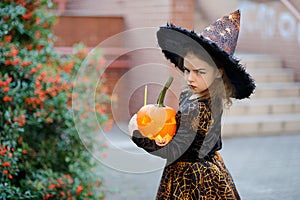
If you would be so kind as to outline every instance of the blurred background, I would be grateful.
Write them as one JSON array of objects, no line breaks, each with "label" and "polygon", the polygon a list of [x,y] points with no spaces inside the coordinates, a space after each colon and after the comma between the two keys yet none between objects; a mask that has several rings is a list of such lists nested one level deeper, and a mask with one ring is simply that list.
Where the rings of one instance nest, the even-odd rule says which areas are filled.
[{"label": "blurred background", "polygon": [[199,32],[215,20],[236,10],[241,9],[241,28],[235,55],[247,69],[257,83],[255,93],[248,99],[233,102],[230,110],[225,109],[222,121],[223,147],[221,154],[234,179],[242,198],[253,200],[280,199],[293,200],[300,199],[299,183],[300,153],[300,16],[300,1],[292,0],[150,0],[0,0],[0,7],[0,181],[0,199],[117,199],[127,200],[154,199],[157,191],[165,160],[150,155],[135,146],[129,137],[127,126],[129,119],[144,105],[144,89],[147,84],[148,91],[147,104],[155,103],[162,86],[170,75],[174,76],[174,81],[167,93],[165,104],[178,109],[178,97],[185,84],[182,76],[164,57],[156,42],[156,32],[159,27],[171,22],[178,26]]},{"label": "blurred background", "polygon": [[[300,195],[294,185],[300,182],[293,175],[299,172],[299,165],[300,102],[300,59],[299,55],[300,47],[300,2],[296,0],[233,0],[229,1],[217,0],[154,0],[150,1],[142,0],[84,0],[55,0],[58,10],[59,20],[53,30],[58,37],[56,45],[57,50],[67,53],[73,44],[80,41],[92,48],[108,38],[124,31],[149,27],[157,28],[169,22],[179,26],[199,32],[215,20],[237,9],[241,9],[241,27],[239,39],[235,55],[240,59],[257,83],[257,89],[250,99],[235,101],[232,107],[224,113],[223,125],[224,149],[222,153],[226,162],[234,177],[243,199],[299,199]],[[143,105],[143,84],[138,85],[138,80],[150,77],[156,80],[156,84],[148,84],[148,102],[154,103],[160,89],[169,74],[179,77],[173,68],[158,68],[141,71],[132,69],[146,63],[160,63],[166,65],[170,65],[164,58],[159,49],[155,37],[155,31],[145,31],[140,34],[130,34],[125,37],[118,37],[110,42],[100,44],[105,49],[107,61],[117,55],[121,55],[106,69],[109,92],[117,97],[118,101],[114,115],[115,125],[108,135],[112,149],[106,151],[109,159],[139,165],[140,169],[149,167],[149,162],[132,161],[126,157],[118,156],[122,150],[138,151],[136,147],[128,140],[127,123],[132,115]],[[155,158],[146,158],[154,163],[161,163],[161,169],[140,175],[120,172],[124,169],[122,164],[103,170],[108,184],[117,190],[108,197],[112,199],[154,199],[161,175],[164,162]],[[173,107],[177,107],[177,98],[184,84],[182,80],[177,80],[173,84],[167,96],[166,102]],[[119,79],[126,73],[131,73],[119,89],[114,91]],[[153,48],[147,48],[131,51],[133,44],[147,47],[151,43]],[[120,148],[114,149],[115,145]]]},{"label": "blurred background", "polygon": [[[106,70],[108,77],[106,83],[111,94],[121,76],[135,67],[148,63],[155,62],[169,65],[157,48],[151,48],[133,51],[129,49],[136,44],[147,46],[150,42],[156,47],[155,32],[151,31],[144,31],[141,37],[129,34],[124,37],[115,37],[116,34],[132,29],[152,27],[157,28],[169,22],[188,29],[193,29],[199,32],[215,20],[237,9],[241,9],[241,30],[236,52],[237,56],[253,76],[258,86],[255,94],[251,97],[251,101],[238,101],[227,114],[224,126],[224,135],[252,135],[300,132],[300,103],[299,99],[300,87],[299,83],[300,79],[299,57],[298,53],[300,49],[300,2],[296,0],[233,0],[229,1],[213,0],[209,1],[199,0],[155,0],[151,1],[137,0],[128,1],[118,0],[88,0],[84,1],[76,0],[54,0],[57,6],[58,21],[54,28],[54,33],[59,37],[55,45],[57,50],[63,53],[67,53],[71,51],[73,44],[81,42],[92,48],[100,44],[104,47],[106,60],[114,58],[114,62],[110,64]],[[136,80],[143,78],[143,73],[132,71],[128,79],[122,83],[122,87],[114,94],[120,100],[115,108],[114,118],[119,122],[127,123],[131,116],[143,105],[143,87],[136,88]],[[166,101],[170,105],[176,108],[178,103],[176,99],[182,87],[182,80],[174,83]],[[166,70],[162,69],[159,74],[157,70],[146,72],[147,76],[161,79],[161,86],[168,75],[174,73],[172,68]],[[154,101],[160,89],[160,85],[150,84],[149,93],[150,103]],[[111,37],[117,38],[105,43],[100,43]],[[132,97],[125,91],[133,91]]]}]

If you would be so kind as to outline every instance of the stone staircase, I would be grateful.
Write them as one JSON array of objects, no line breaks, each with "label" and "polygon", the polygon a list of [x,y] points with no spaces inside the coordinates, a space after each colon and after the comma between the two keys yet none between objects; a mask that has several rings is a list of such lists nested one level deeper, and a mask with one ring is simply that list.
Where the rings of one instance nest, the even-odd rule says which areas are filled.
[{"label": "stone staircase", "polygon": [[256,81],[257,87],[254,95],[251,96],[250,99],[234,101],[230,109],[224,111],[223,124],[223,133],[224,137],[244,136],[285,134],[300,133],[300,82],[295,82],[294,77],[293,70],[282,67],[282,60],[277,57],[269,55],[244,54],[237,55],[246,66],[247,70]]}]

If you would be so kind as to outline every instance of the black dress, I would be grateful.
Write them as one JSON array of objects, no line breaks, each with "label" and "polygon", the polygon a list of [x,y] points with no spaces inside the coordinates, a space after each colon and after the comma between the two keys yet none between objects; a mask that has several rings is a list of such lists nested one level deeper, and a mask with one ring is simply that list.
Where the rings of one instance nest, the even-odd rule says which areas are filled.
[{"label": "black dress", "polygon": [[149,139],[142,136],[138,130],[134,130],[132,139],[136,145],[144,149],[151,154],[167,159],[167,163],[164,169],[159,188],[157,193],[156,200],[181,200],[185,199],[192,200],[210,200],[214,199],[231,200],[238,200],[240,198],[232,178],[229,172],[226,168],[220,155],[217,151],[222,148],[221,131],[221,123],[222,109],[211,109],[209,100],[199,98],[201,97],[193,98],[190,90],[184,90],[180,96],[180,101],[177,123],[177,131],[170,143],[163,147],[157,146],[155,141]]}]

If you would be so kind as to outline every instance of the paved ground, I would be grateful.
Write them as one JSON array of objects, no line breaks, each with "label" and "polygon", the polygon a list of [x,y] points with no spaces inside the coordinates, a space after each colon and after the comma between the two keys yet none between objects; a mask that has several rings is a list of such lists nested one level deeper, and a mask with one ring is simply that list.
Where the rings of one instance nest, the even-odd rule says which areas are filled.
[{"label": "paved ground", "polygon": [[[299,188],[300,182],[300,133],[291,135],[238,138],[224,139],[224,145],[221,154],[234,179],[242,198],[246,200],[300,200],[300,192]],[[158,187],[162,170],[164,164],[164,160],[147,155],[128,140],[126,140],[127,135],[120,136],[119,133],[112,131],[108,137],[111,142],[108,148],[102,154],[101,164],[99,164],[99,175],[103,177],[106,182],[106,187],[112,192],[107,194],[107,200],[151,200],[155,198],[156,191]]]}]

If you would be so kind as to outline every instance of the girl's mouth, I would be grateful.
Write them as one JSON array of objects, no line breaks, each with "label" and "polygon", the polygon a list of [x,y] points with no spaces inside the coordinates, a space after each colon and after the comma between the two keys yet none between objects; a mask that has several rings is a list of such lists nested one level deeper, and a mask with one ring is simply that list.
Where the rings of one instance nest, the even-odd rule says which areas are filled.
[{"label": "girl's mouth", "polygon": [[189,85],[189,87],[191,90],[195,90],[197,88],[195,86],[191,85]]}]

